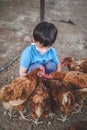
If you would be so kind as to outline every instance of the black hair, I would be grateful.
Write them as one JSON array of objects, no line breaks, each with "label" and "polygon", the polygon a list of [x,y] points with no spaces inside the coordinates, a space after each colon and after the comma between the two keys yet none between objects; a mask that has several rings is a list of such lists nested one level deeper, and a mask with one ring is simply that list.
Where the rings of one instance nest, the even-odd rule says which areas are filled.
[{"label": "black hair", "polygon": [[54,24],[46,22],[42,22],[38,24],[37,24],[34,29],[33,32],[33,36],[34,40],[40,42],[40,44],[41,44],[46,47],[49,46],[50,46],[55,42],[57,35],[58,31]]}]

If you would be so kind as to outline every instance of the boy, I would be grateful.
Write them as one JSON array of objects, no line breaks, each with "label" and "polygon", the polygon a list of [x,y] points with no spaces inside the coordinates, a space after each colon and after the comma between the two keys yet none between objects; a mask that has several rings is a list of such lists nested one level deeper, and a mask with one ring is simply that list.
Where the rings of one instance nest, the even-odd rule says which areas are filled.
[{"label": "boy", "polygon": [[58,31],[57,29],[54,25],[54,24],[46,22],[42,22],[38,24],[37,24],[34,29],[33,32],[33,43],[22,52],[20,63],[20,76],[24,76],[31,71],[37,68],[44,67],[45,71],[45,73],[49,74],[54,71],[61,71],[60,62],[57,56],[56,52],[54,48],[52,48],[52,46],[56,39]]}]

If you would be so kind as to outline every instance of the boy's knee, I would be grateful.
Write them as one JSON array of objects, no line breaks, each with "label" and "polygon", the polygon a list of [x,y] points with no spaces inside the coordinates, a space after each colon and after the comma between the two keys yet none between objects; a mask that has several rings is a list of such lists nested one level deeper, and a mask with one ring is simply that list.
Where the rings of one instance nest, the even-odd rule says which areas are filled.
[{"label": "boy's knee", "polygon": [[31,65],[30,66],[27,73],[29,73],[33,70],[37,68],[40,68],[41,64],[37,63]]},{"label": "boy's knee", "polygon": [[47,62],[49,63],[45,64],[45,71],[48,75],[49,74],[54,71],[56,71],[57,67],[55,63],[51,62]]}]

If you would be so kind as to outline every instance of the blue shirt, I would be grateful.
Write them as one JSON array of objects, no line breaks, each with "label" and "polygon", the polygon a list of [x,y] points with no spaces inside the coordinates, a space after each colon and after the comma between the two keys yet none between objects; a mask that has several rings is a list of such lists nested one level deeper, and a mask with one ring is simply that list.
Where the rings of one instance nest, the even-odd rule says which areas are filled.
[{"label": "blue shirt", "polygon": [[48,61],[51,61],[55,63],[56,65],[59,64],[59,60],[57,56],[57,54],[54,48],[51,47],[46,53],[42,54],[39,53],[36,49],[35,45],[33,44],[30,45],[30,46],[25,49],[22,53],[20,62],[20,66],[24,67],[24,68],[28,69],[30,65],[36,63],[40,63],[42,65],[46,64]]}]

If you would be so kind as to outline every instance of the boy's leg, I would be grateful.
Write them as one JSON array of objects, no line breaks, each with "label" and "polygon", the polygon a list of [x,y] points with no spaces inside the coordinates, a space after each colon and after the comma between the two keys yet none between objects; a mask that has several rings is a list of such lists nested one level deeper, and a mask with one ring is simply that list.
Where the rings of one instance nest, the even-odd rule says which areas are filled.
[{"label": "boy's leg", "polygon": [[29,73],[33,70],[37,68],[40,68],[41,64],[37,63],[30,65],[28,70],[27,73]]},{"label": "boy's leg", "polygon": [[54,71],[56,71],[57,67],[58,66],[54,63],[50,61],[44,65],[45,69],[45,73],[49,74]]}]

